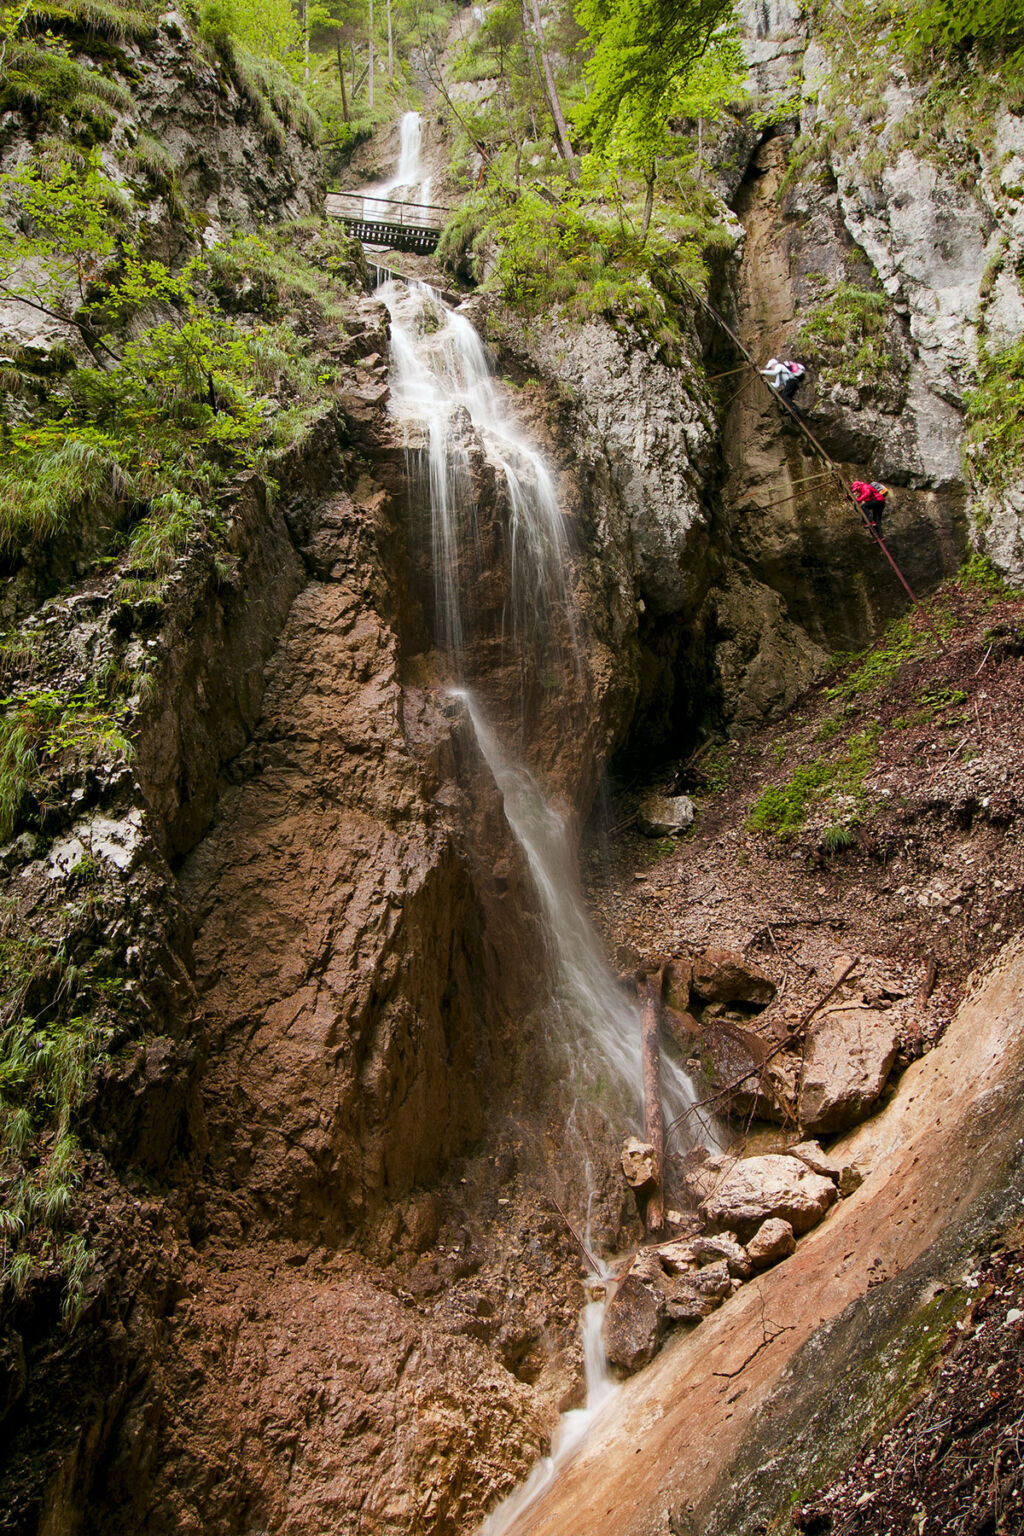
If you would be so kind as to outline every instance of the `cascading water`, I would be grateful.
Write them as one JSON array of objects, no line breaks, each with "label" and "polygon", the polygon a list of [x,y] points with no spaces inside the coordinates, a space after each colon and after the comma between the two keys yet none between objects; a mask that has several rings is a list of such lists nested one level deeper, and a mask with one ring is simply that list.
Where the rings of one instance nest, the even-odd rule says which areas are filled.
[{"label": "cascading water", "polygon": [[364,212],[367,217],[380,216],[380,200],[394,200],[424,203],[429,202],[430,190],[430,178],[424,178],[422,160],[422,120],[420,112],[408,111],[401,118],[399,159],[394,175],[386,181],[367,189]]},{"label": "cascading water", "polygon": [[[636,1126],[643,1093],[639,1010],[617,985],[582,902],[569,823],[545,797],[535,778],[499,739],[477,691],[466,686],[469,654],[486,639],[474,630],[471,604],[478,537],[471,457],[481,452],[504,489],[506,596],[500,622],[502,644],[528,645],[533,664],[556,662],[563,680],[584,678],[585,666],[568,576],[570,551],[552,477],[542,458],[516,430],[496,388],[481,340],[471,323],[424,285],[387,282],[378,291],[391,317],[391,410],[405,428],[408,448],[429,490],[435,623],[451,672],[450,692],[464,702],[482,754],[501,793],[507,821],[524,854],[542,906],[553,965],[552,1011],[577,1093],[586,1094],[600,1075],[616,1085],[624,1116]],[[550,1452],[524,1484],[489,1517],[481,1536],[502,1536],[549,1483],[616,1389],[608,1374],[601,1341],[605,1273],[596,1277],[581,1319],[587,1386],[586,1407],[564,1415]],[[677,1063],[663,1056],[661,1066],[664,1107],[670,1121],[692,1107],[697,1095]],[[395,180],[410,172],[403,121],[403,159]]]}]

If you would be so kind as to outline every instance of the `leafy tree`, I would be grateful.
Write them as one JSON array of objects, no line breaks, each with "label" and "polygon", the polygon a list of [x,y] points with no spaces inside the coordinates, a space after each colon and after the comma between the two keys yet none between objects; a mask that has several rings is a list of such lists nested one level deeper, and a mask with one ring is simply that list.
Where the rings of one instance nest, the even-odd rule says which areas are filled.
[{"label": "leafy tree", "polygon": [[284,63],[293,63],[299,56],[302,40],[299,22],[289,0],[205,0],[201,13],[203,28],[208,34],[226,33],[254,53]]},{"label": "leafy tree", "polygon": [[1024,44],[1024,0],[911,0],[909,7],[896,23],[904,45],[932,47],[937,46],[961,50],[980,44],[1002,53]]},{"label": "leafy tree", "polygon": [[588,96],[575,113],[578,126],[590,141],[593,151],[613,165],[630,161],[640,169],[647,189],[640,241],[646,239],[652,211],[658,159],[667,151],[674,119],[714,115],[740,92],[741,57],[731,26],[733,0],[578,0],[576,15],[587,32],[592,52],[587,68]]}]

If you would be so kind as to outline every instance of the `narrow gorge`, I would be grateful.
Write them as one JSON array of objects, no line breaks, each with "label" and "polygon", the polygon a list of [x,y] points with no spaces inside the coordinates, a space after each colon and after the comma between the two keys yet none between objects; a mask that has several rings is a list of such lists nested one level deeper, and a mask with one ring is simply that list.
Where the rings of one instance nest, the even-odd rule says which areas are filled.
[{"label": "narrow gorge", "polygon": [[[956,18],[946,0],[802,7],[789,0],[388,6],[131,8],[121,0],[28,1],[0,23],[0,960],[0,1532],[29,1536],[545,1536],[749,1536],[1024,1532],[1019,1355],[1024,1316],[1024,842],[1021,419],[1024,330],[1024,11],[1012,0]],[[790,357],[805,368],[792,400],[761,370]],[[880,525],[858,505],[856,485],[882,486]]]}]

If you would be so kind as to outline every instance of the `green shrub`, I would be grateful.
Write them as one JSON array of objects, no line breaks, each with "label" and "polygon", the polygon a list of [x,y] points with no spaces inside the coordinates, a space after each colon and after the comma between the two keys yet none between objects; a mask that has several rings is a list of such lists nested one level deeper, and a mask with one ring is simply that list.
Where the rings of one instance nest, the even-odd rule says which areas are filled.
[{"label": "green shrub", "polygon": [[822,384],[826,387],[841,385],[878,388],[898,384],[905,368],[887,338],[885,326],[888,304],[884,293],[841,280],[821,302],[817,302],[803,318],[798,335],[798,353],[809,363],[818,365]]},{"label": "green shrub", "polygon": [[1015,345],[995,354],[982,354],[978,386],[966,393],[967,427],[965,456],[971,481],[976,489],[998,492],[1009,485],[1019,485],[1024,471],[1024,341],[1023,337]]}]

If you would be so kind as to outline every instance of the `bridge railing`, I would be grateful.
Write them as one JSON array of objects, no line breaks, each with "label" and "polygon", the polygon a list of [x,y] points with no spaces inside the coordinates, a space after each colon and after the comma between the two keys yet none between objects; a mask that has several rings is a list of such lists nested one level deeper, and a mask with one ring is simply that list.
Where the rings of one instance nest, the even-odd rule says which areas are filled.
[{"label": "bridge railing", "polygon": [[327,212],[335,216],[403,227],[441,229],[450,210],[445,206],[381,197],[357,191],[328,192],[327,199]]}]

